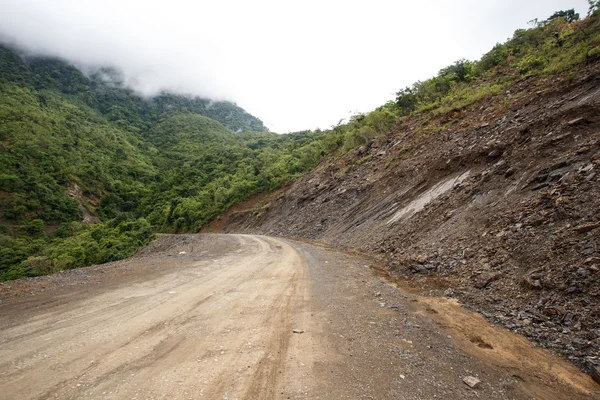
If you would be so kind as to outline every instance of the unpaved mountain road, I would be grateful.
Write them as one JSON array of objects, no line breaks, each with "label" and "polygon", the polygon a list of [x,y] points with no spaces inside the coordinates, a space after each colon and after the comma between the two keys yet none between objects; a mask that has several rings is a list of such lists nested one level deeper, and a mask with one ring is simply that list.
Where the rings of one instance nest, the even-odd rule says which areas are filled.
[{"label": "unpaved mountain road", "polygon": [[[384,281],[372,270],[369,260],[309,244],[260,236],[238,235],[165,235],[130,260],[0,285],[0,399],[454,399],[600,399],[599,386],[569,364],[531,345],[520,337],[488,325],[483,319],[462,309],[450,300],[421,297],[401,291]],[[483,382],[474,390],[461,381],[465,376],[476,376]]]}]

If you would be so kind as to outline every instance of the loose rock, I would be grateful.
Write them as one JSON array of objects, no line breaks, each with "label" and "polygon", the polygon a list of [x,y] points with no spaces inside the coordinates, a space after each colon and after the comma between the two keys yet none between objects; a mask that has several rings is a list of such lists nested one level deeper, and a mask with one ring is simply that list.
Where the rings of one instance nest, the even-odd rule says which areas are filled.
[{"label": "loose rock", "polygon": [[489,285],[491,283],[497,280],[502,278],[504,275],[503,273],[498,273],[494,274],[483,274],[479,276],[474,286],[478,289],[483,289]]},{"label": "loose rock", "polygon": [[418,264],[412,264],[408,267],[410,271],[416,274],[423,273],[427,273],[427,269],[425,266]]},{"label": "loose rock", "polygon": [[541,290],[542,288],[542,284],[540,280],[530,275],[527,274],[522,277],[522,281],[523,285],[530,289],[535,290]]},{"label": "loose rock", "polygon": [[581,118],[577,118],[572,120],[568,122],[568,125],[571,126],[575,125],[585,120],[583,119],[585,118],[579,117]]},{"label": "loose rock", "polygon": [[591,223],[589,224],[580,225],[574,229],[579,233],[586,233],[596,229],[600,227],[600,223]]},{"label": "loose rock", "polygon": [[480,380],[472,376],[468,376],[464,378],[463,377],[463,382],[470,387],[474,389],[480,386],[481,382]]}]

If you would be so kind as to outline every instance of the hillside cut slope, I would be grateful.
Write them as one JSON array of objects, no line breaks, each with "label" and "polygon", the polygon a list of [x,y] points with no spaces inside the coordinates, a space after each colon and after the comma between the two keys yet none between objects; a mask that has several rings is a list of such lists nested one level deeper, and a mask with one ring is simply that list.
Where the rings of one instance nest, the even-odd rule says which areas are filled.
[{"label": "hillside cut slope", "polygon": [[419,114],[399,122],[390,132],[336,159],[331,157],[288,189],[254,210],[230,214],[225,230],[229,232],[249,232],[319,240],[336,246],[377,255],[390,275],[439,294],[456,297],[491,320],[527,336],[540,345],[561,353],[591,373],[600,359],[600,212],[600,65],[594,64],[580,68],[576,73],[516,80],[497,96],[481,100],[468,107],[441,115]]}]

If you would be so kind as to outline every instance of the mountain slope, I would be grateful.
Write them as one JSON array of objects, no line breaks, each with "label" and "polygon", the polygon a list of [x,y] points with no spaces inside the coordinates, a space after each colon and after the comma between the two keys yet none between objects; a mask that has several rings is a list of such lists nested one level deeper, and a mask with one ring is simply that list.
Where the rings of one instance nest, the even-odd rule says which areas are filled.
[{"label": "mountain slope", "polygon": [[[253,210],[231,213],[225,231],[269,234],[312,239],[380,257],[385,275],[406,285],[457,298],[495,322],[529,337],[540,345],[559,352],[588,371],[597,374],[600,350],[600,174],[600,66],[597,55],[600,49],[599,17],[597,11],[591,18],[573,23],[561,20],[546,22],[528,31],[517,31],[513,40],[498,46],[473,67],[475,71],[491,57],[506,54],[485,74],[471,80],[444,87],[447,71],[442,70],[439,76],[398,92],[397,105],[405,115],[389,132],[366,141],[364,145],[339,157],[325,159],[317,169]],[[430,95],[434,89],[447,95]]]},{"label": "mountain slope", "polygon": [[[196,231],[205,223],[233,204],[255,193],[275,188],[310,170],[326,154],[335,149],[325,141],[326,133],[304,132],[282,136],[267,132],[260,121],[233,104],[165,93],[145,100],[119,84],[117,73],[108,69],[88,78],[74,67],[60,60],[44,58],[21,58],[15,51],[0,46],[0,280],[42,274],[126,257],[153,238],[152,232]],[[255,129],[260,131],[233,132],[245,129]]]},{"label": "mountain slope", "polygon": [[260,131],[266,130],[261,121],[233,103],[165,93],[149,98],[142,97],[126,87],[123,82],[124,80],[119,71],[111,68],[101,68],[87,77],[75,67],[59,59],[26,55],[19,56],[19,51],[0,46],[0,70],[2,80],[32,87],[39,91],[46,89],[55,90],[70,96],[70,100],[77,100],[100,112],[110,121],[142,128],[166,116],[183,112],[189,112],[203,115],[216,120],[235,131],[241,130]]}]

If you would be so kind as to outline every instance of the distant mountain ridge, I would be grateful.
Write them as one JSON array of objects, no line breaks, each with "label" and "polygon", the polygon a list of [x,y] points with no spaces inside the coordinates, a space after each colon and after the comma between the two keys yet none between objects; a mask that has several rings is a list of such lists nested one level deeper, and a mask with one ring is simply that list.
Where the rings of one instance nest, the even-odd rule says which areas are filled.
[{"label": "distant mountain ridge", "polygon": [[109,67],[100,68],[88,77],[81,71],[66,61],[52,57],[20,55],[19,51],[0,44],[0,56],[1,80],[31,86],[37,90],[50,89],[58,90],[64,94],[74,96],[105,115],[109,121],[143,126],[149,122],[155,122],[159,119],[175,113],[186,112],[200,114],[218,121],[233,131],[267,131],[260,119],[250,114],[232,102],[224,101],[214,101],[210,99],[176,94],[167,92],[147,98],[143,97],[124,85],[118,70]]},{"label": "distant mountain ridge", "polygon": [[21,57],[17,51],[0,46],[0,280],[51,273],[56,271],[125,258],[152,239],[153,232],[193,232],[229,207],[253,194],[278,187],[311,170],[322,158],[337,147],[336,141],[327,143],[324,132],[301,132],[285,135],[268,132],[260,120],[234,104],[166,93],[147,99],[124,87],[112,70],[106,69],[87,76],[70,64],[54,58],[36,57]]}]

